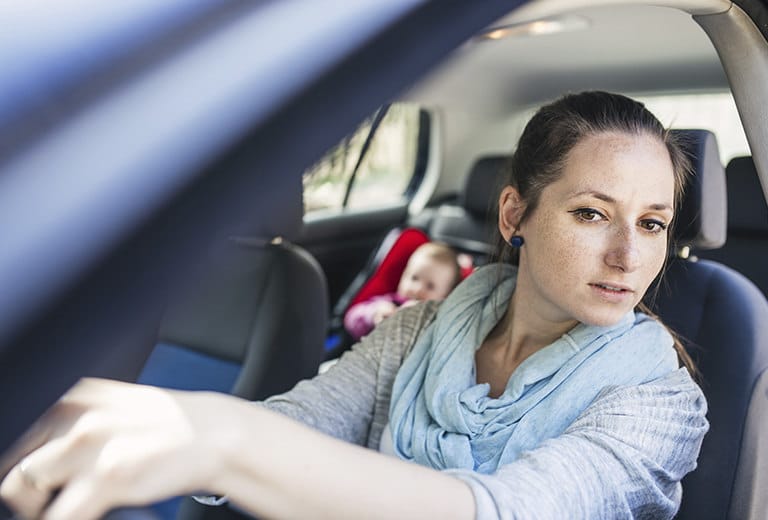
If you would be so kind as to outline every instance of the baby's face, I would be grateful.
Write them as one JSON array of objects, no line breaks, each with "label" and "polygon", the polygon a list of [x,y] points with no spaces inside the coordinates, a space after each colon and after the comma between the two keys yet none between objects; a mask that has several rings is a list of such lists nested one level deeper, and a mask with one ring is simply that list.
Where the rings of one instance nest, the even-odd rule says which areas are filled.
[{"label": "baby's face", "polygon": [[436,261],[428,255],[416,253],[410,259],[400,280],[397,291],[400,296],[415,300],[443,300],[452,290],[456,270],[451,266],[443,262]]}]

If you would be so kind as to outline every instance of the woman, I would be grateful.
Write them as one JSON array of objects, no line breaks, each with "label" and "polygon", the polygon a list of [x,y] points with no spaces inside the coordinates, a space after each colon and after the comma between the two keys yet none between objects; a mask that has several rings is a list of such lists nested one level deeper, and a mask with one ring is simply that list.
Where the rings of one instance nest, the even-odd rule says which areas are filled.
[{"label": "woman", "polygon": [[682,477],[693,469],[706,428],[706,400],[681,363],[692,369],[685,352],[658,320],[638,311],[643,296],[664,265],[673,217],[685,182],[686,162],[673,138],[641,104],[621,96],[596,91],[566,96],[542,108],[527,125],[511,162],[508,180],[499,197],[498,227],[505,251],[517,264],[500,263],[481,269],[461,283],[444,303],[427,302],[399,311],[351,350],[328,372],[258,406],[227,396],[207,393],[194,394],[86,379],[69,392],[7,460],[8,473],[0,488],[3,498],[24,516],[54,519],[94,518],[116,505],[145,503],[175,494],[202,492],[227,496],[235,505],[263,517],[394,518],[672,518],[680,504]]}]

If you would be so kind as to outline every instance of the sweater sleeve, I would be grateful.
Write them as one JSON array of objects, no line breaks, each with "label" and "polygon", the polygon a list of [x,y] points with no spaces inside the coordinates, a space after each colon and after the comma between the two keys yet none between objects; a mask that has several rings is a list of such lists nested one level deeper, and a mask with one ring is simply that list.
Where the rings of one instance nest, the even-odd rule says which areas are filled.
[{"label": "sweater sleeve", "polygon": [[365,444],[374,409],[376,393],[376,376],[380,355],[375,335],[371,334],[355,345],[324,373],[300,382],[292,389],[286,393],[271,397],[263,402],[264,406],[290,417],[331,436],[359,445]]},{"label": "sweater sleeve", "polygon": [[575,519],[672,518],[679,508],[682,493],[680,479],[695,468],[702,440],[708,428],[705,397],[683,368],[656,380],[639,386],[606,388],[563,434],[522,455],[518,460],[502,467],[493,475],[483,475],[467,470],[448,471],[468,483],[475,497],[478,519]]},{"label": "sweater sleeve", "polygon": [[301,381],[291,390],[283,394],[271,397],[262,403],[266,407],[290,417],[331,436],[362,446],[377,445],[381,430],[386,422],[391,386],[404,355],[414,342],[420,331],[434,316],[438,305],[434,302],[423,302],[418,305],[399,311],[376,327],[374,331],[352,347],[327,371],[309,380]]}]

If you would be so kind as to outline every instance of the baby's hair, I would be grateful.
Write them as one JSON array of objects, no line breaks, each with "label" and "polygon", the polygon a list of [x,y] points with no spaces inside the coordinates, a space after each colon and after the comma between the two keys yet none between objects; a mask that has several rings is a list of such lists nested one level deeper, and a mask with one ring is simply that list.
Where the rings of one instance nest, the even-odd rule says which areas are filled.
[{"label": "baby's hair", "polygon": [[462,279],[461,267],[459,261],[458,254],[453,248],[446,244],[441,242],[427,242],[418,247],[413,254],[422,254],[435,261],[445,265],[449,265],[454,271],[454,278],[452,282],[451,288],[455,287]]}]

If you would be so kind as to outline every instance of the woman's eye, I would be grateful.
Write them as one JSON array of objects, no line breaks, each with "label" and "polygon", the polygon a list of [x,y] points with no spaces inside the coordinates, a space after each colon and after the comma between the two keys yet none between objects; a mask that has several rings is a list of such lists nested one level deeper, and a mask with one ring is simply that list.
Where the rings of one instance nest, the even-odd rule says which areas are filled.
[{"label": "woman's eye", "polygon": [[595,222],[601,220],[605,218],[603,214],[598,211],[594,209],[588,208],[581,208],[570,212],[573,214],[580,220],[586,222]]},{"label": "woman's eye", "polygon": [[667,229],[667,225],[663,222],[656,220],[650,219],[641,221],[640,226],[647,231],[654,233],[659,233]]}]

